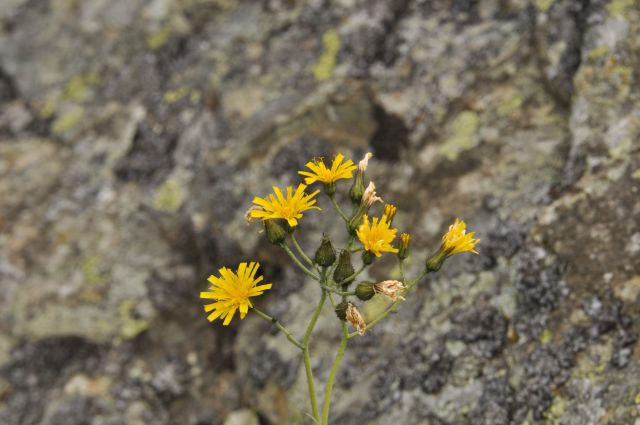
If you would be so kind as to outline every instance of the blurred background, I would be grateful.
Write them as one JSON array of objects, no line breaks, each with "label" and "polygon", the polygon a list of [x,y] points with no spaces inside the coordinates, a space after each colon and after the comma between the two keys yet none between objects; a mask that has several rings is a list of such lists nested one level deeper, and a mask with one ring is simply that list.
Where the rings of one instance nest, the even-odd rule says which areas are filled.
[{"label": "blurred background", "polygon": [[[0,423],[8,425],[105,425],[132,424],[255,425],[308,424],[305,378],[297,353],[266,323],[253,315],[228,327],[207,323],[198,295],[210,273],[245,260],[258,260],[272,288],[257,304],[300,334],[318,292],[260,232],[260,224],[246,225],[243,218],[254,196],[266,196],[272,185],[298,184],[297,171],[314,156],[329,158],[340,151],[357,162],[368,151],[375,153],[368,172],[383,198],[399,207],[394,225],[414,235],[410,274],[417,273],[454,216],[464,218],[481,239],[480,255],[457,255],[413,293],[398,313],[366,335],[351,341],[334,393],[333,425],[544,424],[640,424],[640,260],[640,4],[633,0],[0,0]],[[326,308],[311,347],[320,388],[326,380],[340,331],[336,317]],[[324,213],[308,212],[300,229],[302,246],[313,253],[325,228],[340,242],[331,206],[322,198]],[[377,261],[366,277],[376,280],[397,276],[394,261]],[[337,185],[343,203],[349,182]]]}]

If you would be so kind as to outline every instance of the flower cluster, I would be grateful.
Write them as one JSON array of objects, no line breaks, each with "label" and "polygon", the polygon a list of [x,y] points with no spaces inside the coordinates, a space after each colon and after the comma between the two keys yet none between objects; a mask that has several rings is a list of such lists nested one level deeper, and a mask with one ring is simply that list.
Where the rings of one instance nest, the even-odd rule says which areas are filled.
[{"label": "flower cluster", "polygon": [[[264,277],[257,274],[259,266],[257,262],[241,262],[235,272],[226,267],[219,268],[219,276],[209,276],[211,287],[200,294],[201,298],[214,301],[203,306],[209,321],[222,320],[224,325],[228,325],[238,311],[241,320],[251,310],[277,327],[293,345],[302,350],[309,388],[312,416],[317,424],[327,425],[331,390],[342,354],[349,339],[362,335],[398,308],[412,289],[430,273],[438,271],[448,257],[463,252],[479,253],[474,249],[480,241],[473,232],[467,234],[465,222],[457,218],[442,237],[442,243],[436,252],[425,259],[423,272],[411,280],[405,277],[404,262],[410,256],[411,235],[406,232],[399,234],[393,223],[399,208],[389,203],[385,204],[370,180],[365,187],[365,174],[372,156],[369,152],[357,165],[342,154],[337,154],[328,166],[321,157],[306,163],[306,169],[297,173],[304,178],[304,183],[282,189],[274,185],[273,192],[264,197],[254,196],[253,204],[244,217],[248,224],[257,219],[263,223],[265,235],[269,242],[283,249],[299,269],[318,284],[320,296],[317,307],[309,321],[304,339],[300,340],[279,321],[256,308],[251,299],[260,295],[272,287],[271,283],[263,284]],[[309,339],[327,299],[331,302],[342,327],[342,339],[328,383],[322,419],[317,406],[309,353]],[[313,256],[307,255],[295,238],[306,211],[320,210],[317,196],[322,189],[308,190],[310,185],[320,184],[331,205],[344,224],[346,242],[337,250],[328,235],[324,233]],[[361,281],[350,289],[367,267],[384,254],[394,254],[399,264],[399,278],[375,282]],[[387,300],[388,307],[376,317],[367,318],[356,305],[377,297]],[[348,192],[349,209],[345,209],[336,198],[338,180],[352,180],[352,185]],[[360,254],[360,264],[354,267],[353,255]],[[347,323],[356,331],[349,334]],[[377,213],[377,204],[383,205]]]}]

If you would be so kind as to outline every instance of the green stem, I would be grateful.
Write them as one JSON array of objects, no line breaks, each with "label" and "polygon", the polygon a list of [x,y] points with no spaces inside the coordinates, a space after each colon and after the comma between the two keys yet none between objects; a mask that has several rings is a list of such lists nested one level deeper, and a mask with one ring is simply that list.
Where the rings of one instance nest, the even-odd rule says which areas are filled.
[{"label": "green stem", "polygon": [[[396,311],[403,299],[398,299],[400,300],[396,301],[377,317],[365,326],[364,331],[370,330],[381,321],[386,318],[389,314]],[[428,271],[425,271],[419,276],[408,284],[404,292],[405,295],[410,292],[416,284],[420,282],[428,273]],[[348,335],[348,339],[354,338],[360,334],[358,332],[354,332]]]},{"label": "green stem", "polygon": [[273,324],[277,326],[280,331],[286,336],[289,341],[297,347],[302,350],[303,348],[303,344],[297,340],[289,330],[277,319],[270,316],[254,307],[251,309],[259,316]]},{"label": "green stem", "polygon": [[319,420],[319,413],[316,396],[315,385],[311,364],[309,345],[311,335],[319,317],[325,302],[327,294],[325,290],[323,290],[320,300],[308,325],[302,342],[303,358],[307,380],[310,402],[314,419]]},{"label": "green stem", "polygon": [[403,283],[406,281],[404,269],[404,260],[400,259],[399,262],[399,268],[400,272],[401,280]]},{"label": "green stem", "polygon": [[321,425],[328,425],[331,399],[331,395],[336,376],[346,348],[349,337],[346,322],[342,322],[342,338],[330,373],[325,392],[322,421]]},{"label": "green stem", "polygon": [[320,281],[320,278],[311,271],[305,266],[300,261],[291,250],[285,243],[281,243],[280,245],[285,251],[289,256],[303,272],[317,281]]},{"label": "green stem", "polygon": [[311,267],[315,267],[313,262],[304,252],[300,246],[296,238],[294,233],[291,233],[291,238],[294,244],[294,245],[298,252],[302,257]]},{"label": "green stem", "polygon": [[335,288],[325,285],[321,285],[321,287],[325,290],[329,292],[334,293],[337,295],[344,296],[351,296],[355,295],[355,291],[345,292],[339,290]]},{"label": "green stem", "polygon": [[339,206],[336,201],[334,195],[329,195],[329,198],[334,208],[346,223],[349,223],[349,219]]},{"label": "green stem", "polygon": [[349,282],[349,283],[353,281],[358,275],[362,273],[362,272],[366,267],[366,265],[362,265],[360,269],[340,282],[336,282],[336,285],[343,285]]}]

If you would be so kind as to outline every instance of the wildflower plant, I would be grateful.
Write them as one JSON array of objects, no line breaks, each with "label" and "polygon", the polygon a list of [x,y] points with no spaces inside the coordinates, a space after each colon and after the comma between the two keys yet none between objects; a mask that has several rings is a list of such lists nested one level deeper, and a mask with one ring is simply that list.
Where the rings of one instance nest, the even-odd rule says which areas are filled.
[{"label": "wildflower plant", "polygon": [[[475,249],[480,240],[474,238],[474,233],[467,233],[465,222],[457,218],[442,237],[440,248],[425,260],[422,272],[414,278],[405,277],[404,264],[409,255],[411,239],[410,233],[403,233],[396,237],[399,230],[392,227],[397,208],[391,204],[383,204],[378,216],[371,211],[376,203],[382,203],[373,182],[364,185],[366,168],[371,157],[370,152],[357,166],[341,154],[336,155],[329,167],[320,159],[315,159],[305,164],[309,171],[298,171],[305,179],[305,184],[299,184],[297,188],[287,187],[284,191],[277,187],[265,198],[255,197],[251,208],[246,215],[247,222],[262,220],[267,240],[285,251],[297,267],[316,283],[319,295],[317,307],[310,318],[303,338],[296,336],[279,320],[256,308],[253,299],[273,287],[271,283],[263,283],[263,277],[258,274],[259,264],[242,262],[235,271],[225,267],[218,269],[219,276],[209,276],[211,286],[208,291],[201,292],[200,297],[212,302],[203,306],[209,321],[220,319],[226,327],[238,312],[241,320],[250,311],[276,326],[293,345],[301,351],[306,374],[312,420],[319,425],[328,425],[332,391],[339,367],[349,340],[363,335],[399,308],[409,294],[429,273],[437,272],[448,257],[463,252],[478,253]],[[321,183],[335,211],[345,224],[346,245],[337,251],[328,235],[324,234],[313,257],[308,256],[300,246],[296,238],[299,222],[308,211],[321,209],[316,205],[319,189],[307,194],[308,186]],[[321,412],[316,393],[316,387],[311,364],[310,342],[313,331],[327,300],[331,303],[341,328],[341,339],[326,385]],[[349,290],[361,274],[377,257],[392,255],[399,261],[400,280],[387,279],[380,282],[362,281]],[[367,323],[358,307],[376,295],[390,300],[388,307]],[[351,214],[346,214],[335,199],[336,181],[354,179],[348,194],[352,204]],[[354,269],[352,256],[360,252],[360,267]],[[348,322],[355,330],[349,333]]]}]

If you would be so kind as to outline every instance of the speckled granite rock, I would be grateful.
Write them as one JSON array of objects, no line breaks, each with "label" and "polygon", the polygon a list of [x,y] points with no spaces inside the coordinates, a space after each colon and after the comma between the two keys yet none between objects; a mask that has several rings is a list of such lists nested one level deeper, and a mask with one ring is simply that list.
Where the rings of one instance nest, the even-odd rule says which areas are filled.
[{"label": "speckled granite rock", "polygon": [[[288,265],[287,259],[242,220],[253,195],[266,193],[271,185],[297,182],[296,172],[310,157],[342,151],[356,159],[371,149],[376,154],[370,173],[385,197],[401,209],[394,224],[415,234],[411,270],[415,272],[453,216],[463,216],[482,239],[481,255],[455,258],[406,301],[399,313],[350,345],[335,391],[333,424],[493,424],[640,424],[640,5],[632,0],[264,0],[90,0],[5,0],[0,8],[0,295],[0,423],[9,425],[224,424],[306,424],[305,382],[299,359],[274,330],[254,317],[226,328],[205,322],[197,295],[209,273],[221,265],[255,257],[275,287],[260,303],[299,333],[317,290]],[[329,308],[322,317],[312,347],[320,385],[326,380],[338,329]],[[331,218],[305,220],[303,246],[312,251]],[[375,263],[370,278],[386,278],[386,266]],[[365,316],[377,307],[374,301],[365,307]]]}]

